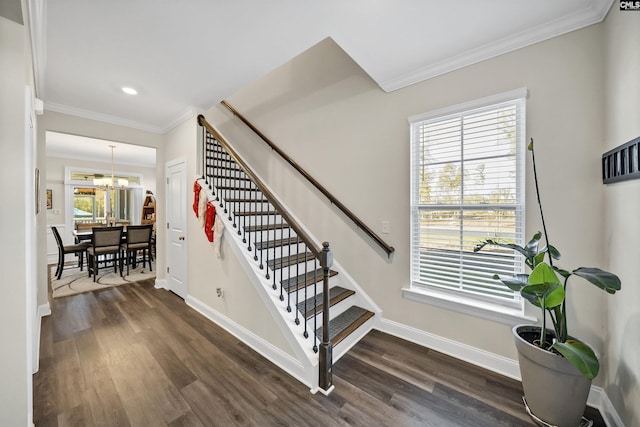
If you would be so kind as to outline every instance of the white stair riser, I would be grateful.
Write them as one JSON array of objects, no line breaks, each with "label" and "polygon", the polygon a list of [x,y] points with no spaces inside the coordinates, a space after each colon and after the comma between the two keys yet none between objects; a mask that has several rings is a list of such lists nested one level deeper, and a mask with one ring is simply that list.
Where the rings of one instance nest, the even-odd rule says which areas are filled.
[{"label": "white stair riser", "polygon": [[212,178],[216,179],[222,177],[235,177],[233,178],[241,177],[245,177],[248,175],[242,171],[238,165],[231,164],[224,162],[220,161],[216,161],[214,170],[209,170],[209,173],[212,174]]},{"label": "white stair riser", "polygon": [[[294,255],[303,251],[306,249],[306,246],[302,244],[296,245],[286,245],[282,247],[278,247],[274,248],[264,249],[256,251],[253,240],[250,241],[251,249],[252,253],[256,252],[259,259],[262,253],[262,259],[265,264],[267,260],[278,259],[284,256]],[[243,245],[246,249],[249,244],[248,240]]]},{"label": "white stair riser", "polygon": [[242,191],[242,189],[215,189],[218,191],[215,193],[216,199],[225,200],[225,199],[248,198],[262,198],[261,193],[259,192],[246,191]]},{"label": "white stair riser", "polygon": [[[259,242],[262,241],[266,242],[267,241],[278,240],[284,238],[295,237],[296,235],[294,231],[288,228],[283,229],[267,230],[264,231],[251,232],[252,236],[251,239]],[[262,224],[265,226],[268,224],[266,222]],[[273,224],[270,220],[269,225]],[[258,220],[258,225],[260,225],[259,222]]]},{"label": "white stair riser", "polygon": [[[270,214],[266,215],[239,215],[235,216],[231,215],[232,219],[231,218],[232,223],[235,218],[235,223],[242,228],[245,225],[263,225],[268,223],[271,224],[279,224],[285,222],[280,215],[276,214]],[[229,207],[226,208],[228,212],[224,215],[229,216]],[[295,235],[292,231],[292,237]]]},{"label": "white stair riser", "polygon": [[257,188],[253,183],[245,179],[242,176],[234,177],[238,179],[235,179],[231,176],[222,176],[220,177],[215,177],[213,180],[214,185],[217,187],[235,187],[244,189],[253,188]]},{"label": "white stair riser", "polygon": [[[331,320],[347,310],[353,305],[354,297],[350,296],[351,297],[346,298],[333,306],[331,306],[329,312]],[[310,317],[307,321],[307,326],[310,331],[314,326],[318,328],[322,326],[324,312],[320,312],[314,317]]]},{"label": "white stair riser", "polygon": [[[281,268],[272,272],[269,268],[269,275],[273,273],[276,277],[279,282],[281,276],[285,281],[290,277],[302,276],[306,273],[310,275],[314,270],[314,265],[311,261],[306,263],[307,270],[305,272],[305,264],[299,264],[297,270],[295,265]],[[320,264],[315,264],[315,270],[319,270],[316,276],[315,276],[318,282],[322,282],[322,273]]]},{"label": "white stair riser", "polygon": [[[304,273],[311,274],[315,270],[322,270],[319,262],[307,261],[306,263],[302,263],[277,269],[273,272],[279,279],[281,275],[285,279],[292,277],[300,276],[306,274]],[[322,281],[322,273],[318,272],[316,277],[318,281]],[[273,257],[269,254],[269,260]],[[264,258],[266,264],[266,259]]]},{"label": "white stair riser", "polygon": [[[253,243],[255,241],[260,242],[266,242],[280,239],[289,237],[289,229],[278,229],[276,230],[270,230],[255,232],[248,232],[245,237],[248,241],[249,237]],[[241,216],[236,219],[236,226],[233,230],[233,234],[238,234],[238,225],[240,225],[240,233],[241,237],[244,225],[241,221]],[[295,234],[292,230],[291,237],[295,237]],[[271,220],[269,224],[272,224]],[[228,216],[228,214],[224,214]],[[231,221],[233,222],[233,218]]]},{"label": "white stair riser", "polygon": [[[321,268],[319,261],[311,259],[305,262],[281,267],[269,267],[270,274],[272,273],[280,277],[280,275],[285,278],[303,275],[306,273],[310,273]],[[258,252],[258,257],[262,259],[263,263],[267,266],[270,266],[269,262],[282,258],[276,255],[274,258],[274,253],[272,248],[271,250]],[[317,275],[321,278],[321,273]],[[286,255],[286,248],[285,253]]]},{"label": "white stair riser", "polygon": [[[305,297],[305,289],[303,288],[291,293],[291,301],[296,301],[296,295],[298,299],[298,302],[302,302],[307,299],[317,294],[322,293],[323,289],[323,285],[322,281],[318,281],[317,286],[311,285],[306,287],[307,292]],[[337,275],[329,278],[329,288],[339,285],[339,275]]]}]

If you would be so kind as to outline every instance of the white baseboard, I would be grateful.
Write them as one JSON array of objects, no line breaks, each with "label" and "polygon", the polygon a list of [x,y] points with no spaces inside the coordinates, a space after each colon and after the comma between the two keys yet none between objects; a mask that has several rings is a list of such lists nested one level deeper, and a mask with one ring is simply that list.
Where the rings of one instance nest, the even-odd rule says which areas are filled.
[{"label": "white baseboard", "polygon": [[154,287],[157,289],[162,289],[169,290],[168,286],[167,281],[166,279],[160,279],[156,278]]},{"label": "white baseboard", "polygon": [[[518,361],[439,336],[402,324],[386,319],[381,319],[375,329],[437,351],[516,380],[521,381]],[[608,427],[625,427],[615,408],[602,388],[592,385],[587,402],[589,406],[598,409]]]},{"label": "white baseboard", "polygon": [[386,319],[381,319],[376,328],[381,331],[440,352],[464,361],[514,379],[520,380],[519,366],[517,361],[509,358],[492,353],[433,334],[402,324]]},{"label": "white baseboard", "polygon": [[612,403],[603,388],[592,385],[587,402],[589,406],[598,409],[605,423],[609,427],[624,427],[624,424]]},{"label": "white baseboard", "polygon": [[317,367],[304,366],[301,362],[252,332],[237,323],[228,317],[199,300],[189,295],[188,295],[185,301],[189,306],[203,315],[234,336],[305,385],[311,388],[310,369],[317,369]]},{"label": "white baseboard", "polygon": [[51,310],[49,302],[45,304],[39,305],[37,309],[37,333],[35,349],[36,354],[35,355],[32,368],[33,370],[33,374],[37,373],[39,370],[40,350],[41,336],[41,326],[43,317],[51,315]]},{"label": "white baseboard", "polygon": [[43,305],[38,306],[37,312],[38,318],[43,319],[41,318],[46,316],[51,315],[51,310],[50,305],[48,302],[45,304],[41,304]]}]

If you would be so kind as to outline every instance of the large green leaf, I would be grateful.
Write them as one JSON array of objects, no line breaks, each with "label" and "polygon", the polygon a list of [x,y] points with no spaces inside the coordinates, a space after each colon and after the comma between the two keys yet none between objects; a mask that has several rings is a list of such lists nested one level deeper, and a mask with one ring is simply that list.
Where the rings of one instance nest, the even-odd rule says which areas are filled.
[{"label": "large green leaf", "polygon": [[542,304],[540,299],[538,295],[534,294],[527,293],[527,291],[521,291],[520,293],[523,298],[524,298],[534,306],[538,308],[541,308]]},{"label": "large green leaf", "polygon": [[550,245],[548,245],[548,252],[552,258],[558,260],[561,258],[561,254],[560,253],[554,246]]},{"label": "large green leaf", "polygon": [[611,294],[615,294],[615,292],[621,289],[621,281],[615,274],[604,271],[598,268],[591,268],[581,267],[573,271],[573,274],[583,278],[600,288]]},{"label": "large green leaf", "polygon": [[521,291],[521,295],[537,307],[548,309],[556,307],[562,304],[565,296],[564,288],[558,283],[548,282],[547,283],[531,284],[525,287]]},{"label": "large green leaf", "polygon": [[505,243],[489,239],[479,244],[474,248],[474,252],[480,251],[483,247],[487,245],[492,245],[507,248],[518,252],[527,258],[527,253],[526,249],[518,245],[511,243]]},{"label": "large green leaf", "polygon": [[538,252],[538,248],[541,237],[541,232],[537,232],[527,244],[526,243],[525,249],[528,254],[532,256],[534,256],[539,253]]},{"label": "large green leaf", "polygon": [[528,280],[530,284],[559,283],[560,281],[552,268],[546,263],[539,263],[533,270],[530,275]]},{"label": "large green leaf", "polygon": [[[564,299],[565,295],[564,289],[560,285],[560,281],[552,268],[546,263],[539,263],[533,270],[529,276],[528,280],[529,284],[521,290],[521,295],[538,307],[549,309],[560,305]],[[537,304],[533,299],[534,295],[537,299]]]},{"label": "large green leaf", "polygon": [[568,271],[558,267],[554,266],[554,270],[564,278],[567,279],[572,273]]},{"label": "large green leaf", "polygon": [[567,341],[563,343],[557,341],[551,346],[561,354],[581,372],[586,378],[591,380],[595,378],[599,371],[599,362],[592,349],[585,344],[577,340],[568,339]]},{"label": "large green leaf", "polygon": [[528,285],[528,274],[518,274],[507,278],[503,278],[497,275],[492,276],[494,279],[499,280],[513,291],[519,292],[523,287]]},{"label": "large green leaf", "polygon": [[559,283],[557,287],[549,292],[547,296],[545,301],[547,309],[557,307],[561,305],[565,298],[565,291],[563,287]]},{"label": "large green leaf", "polygon": [[506,243],[491,239],[488,239],[478,244],[474,248],[474,252],[478,252],[488,245],[496,246],[509,249],[519,253],[525,257],[527,265],[532,269],[540,262],[544,259],[544,254],[546,253],[546,249],[540,251],[539,244],[543,234],[539,231],[534,234],[531,240],[523,247],[513,243]]}]

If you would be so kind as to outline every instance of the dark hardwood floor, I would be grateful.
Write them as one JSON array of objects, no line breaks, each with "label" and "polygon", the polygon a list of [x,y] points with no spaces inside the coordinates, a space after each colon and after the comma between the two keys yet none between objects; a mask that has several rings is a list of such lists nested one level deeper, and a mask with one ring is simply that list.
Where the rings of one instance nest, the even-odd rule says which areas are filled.
[{"label": "dark hardwood floor", "polygon": [[[41,337],[40,370],[34,377],[34,419],[37,426],[342,426],[533,426],[522,405],[520,383],[377,331],[372,332],[334,366],[335,391],[328,396],[311,394],[308,389],[232,336],[191,309],[179,298],[170,292],[154,289],[151,280],[50,301],[53,314],[43,319]],[[605,425],[599,417],[596,425]]]}]

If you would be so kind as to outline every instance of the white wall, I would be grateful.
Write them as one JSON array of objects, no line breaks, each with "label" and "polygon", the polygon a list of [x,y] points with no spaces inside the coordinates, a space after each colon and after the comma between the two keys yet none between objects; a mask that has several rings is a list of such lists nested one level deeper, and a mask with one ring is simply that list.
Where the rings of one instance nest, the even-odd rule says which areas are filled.
[{"label": "white wall", "polygon": [[[228,239],[222,238],[221,249],[221,260],[215,257],[212,243],[208,241],[201,226],[190,206],[193,200],[193,184],[197,171],[197,137],[198,127],[195,117],[166,134],[165,150],[166,162],[183,156],[187,162],[187,192],[189,204],[187,216],[188,284],[188,295],[193,297],[290,355],[295,355],[277,326],[231,249]],[[217,297],[216,290],[219,286],[224,292],[224,298]]]},{"label": "white wall", "polygon": [[[606,232],[602,242],[609,269],[620,276],[622,283],[622,292],[607,299],[608,309],[606,342],[604,362],[607,374],[605,385],[606,391],[626,426],[640,426],[640,285],[638,277],[638,261],[640,257],[640,224],[637,216],[640,211],[640,180],[610,184],[605,188]],[[606,34],[606,128],[602,153],[640,136],[640,49],[638,45],[640,38],[640,15],[636,12],[618,11],[615,3],[605,22]]]},{"label": "white wall", "polygon": [[0,179],[3,184],[1,190],[3,205],[0,209],[0,223],[3,243],[0,247],[0,269],[4,278],[0,283],[0,346],[0,376],[2,385],[0,389],[0,426],[26,426],[31,420],[31,365],[28,359],[27,342],[28,333],[27,310],[27,299],[26,220],[34,212],[25,212],[26,197],[34,197],[34,189],[25,182],[26,170],[25,139],[25,89],[30,83],[27,77],[29,64],[26,32],[25,27],[0,16],[0,94]]},{"label": "white wall", "polygon": [[[599,181],[599,160],[603,130],[603,104],[602,30],[600,26],[591,27],[523,49],[390,93],[385,93],[343,52],[330,40],[326,40],[228,99],[233,105],[371,227],[380,233],[383,219],[391,222],[391,234],[382,235],[397,250],[391,261],[314,190],[300,181],[297,175],[223,108],[216,105],[206,115],[240,150],[250,162],[319,239],[330,241],[336,258],[381,307],[384,318],[512,359],[516,358],[510,326],[403,299],[401,289],[409,286],[409,129],[407,118],[413,115],[526,86],[530,94],[527,104],[527,136],[535,137],[542,195],[549,232],[553,242],[564,255],[562,265],[568,267],[583,265],[602,266],[603,252],[599,244],[603,220],[602,187]],[[570,330],[602,351],[604,338],[602,296],[596,289],[582,287],[570,293]],[[530,169],[527,173],[527,235],[532,235],[540,227]],[[584,307],[578,315],[572,308],[577,305]]]}]

